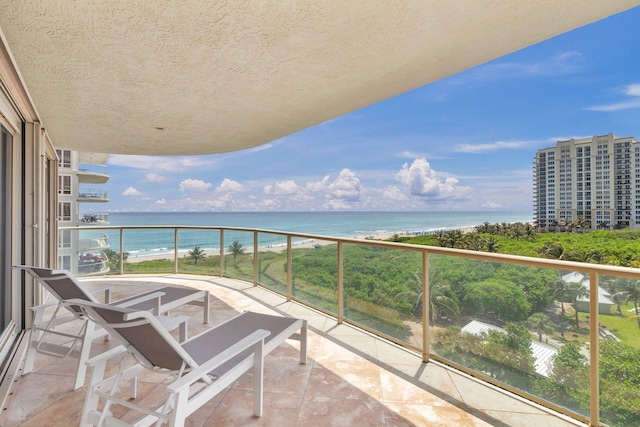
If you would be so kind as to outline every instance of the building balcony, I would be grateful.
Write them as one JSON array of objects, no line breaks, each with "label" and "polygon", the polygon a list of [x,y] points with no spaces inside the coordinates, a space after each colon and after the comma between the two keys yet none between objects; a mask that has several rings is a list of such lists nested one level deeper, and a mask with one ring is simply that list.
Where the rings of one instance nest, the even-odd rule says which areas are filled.
[{"label": "building balcony", "polygon": [[109,224],[109,218],[108,213],[93,213],[89,213],[83,214],[78,217],[78,225],[86,226],[89,225],[105,225]]},{"label": "building balcony", "polygon": [[[111,287],[115,299],[170,285],[210,290],[212,297],[210,308],[213,325],[245,310],[307,319],[309,323],[309,359],[306,365],[298,364],[297,341],[283,344],[265,358],[264,411],[261,419],[252,416],[252,396],[251,375],[247,374],[186,420],[194,425],[277,425],[282,427],[297,426],[422,426],[426,425],[513,426],[545,425],[550,426],[577,426],[578,422],[437,362],[424,363],[422,356],[381,338],[263,288],[241,280],[209,276],[187,275],[138,275],[82,279],[88,288]],[[37,354],[33,371],[25,376],[16,376],[13,391],[2,415],[4,426],[64,425],[78,425],[87,385],[73,392],[74,360],[54,358]],[[185,306],[171,313],[190,315],[189,335],[193,336],[206,328],[202,321],[202,309],[191,306]],[[113,338],[108,341],[95,340],[91,354],[104,351],[115,346],[117,341]],[[153,384],[146,382],[140,386],[144,390]]]},{"label": "building balcony", "polygon": [[[611,426],[636,425],[624,421],[640,419],[631,402],[619,401],[617,392],[636,393],[620,382],[607,355],[612,346],[620,346],[631,354],[640,346],[640,330],[620,334],[619,344],[604,342],[601,333],[604,328],[617,336],[616,318],[598,313],[598,299],[594,298],[588,311],[574,306],[570,298],[558,297],[557,280],[568,272],[577,272],[588,278],[587,286],[593,296],[599,286],[619,286],[640,281],[639,269],[525,257],[360,239],[350,239],[253,229],[193,226],[111,227],[99,227],[110,236],[111,248],[120,248],[111,253],[109,280],[134,282],[143,276],[117,277],[118,274],[149,273],[170,275],[183,274],[204,275],[207,286],[227,280],[261,295],[260,303],[270,303],[270,298],[278,296],[301,305],[343,326],[348,325],[392,347],[396,346],[421,359],[424,371],[434,364],[474,378],[484,387],[497,387],[528,405],[545,407],[561,422],[583,422],[595,426],[601,422]],[[491,331],[507,331],[514,323],[531,343],[531,352],[511,348]],[[541,335],[532,329],[527,330],[527,318],[535,315],[548,317],[554,326]],[[127,242],[152,241],[167,252],[134,252]],[[576,364],[569,367],[555,363],[555,355],[575,349]],[[196,263],[187,252],[196,245],[205,249],[207,257]],[[526,416],[521,422],[489,420],[488,424],[515,425],[536,425]],[[468,332],[470,325],[482,325],[487,334]],[[359,372],[340,380],[362,381]],[[475,407],[462,402],[468,413],[477,415]],[[439,389],[428,383],[422,388],[432,393]],[[242,251],[230,251],[238,243]],[[415,379],[420,376],[414,371],[408,376]],[[389,406],[382,396],[378,403]],[[376,354],[363,349],[362,354]]]},{"label": "building balcony", "polygon": [[109,179],[108,171],[107,167],[103,165],[84,164],[79,167],[77,173],[78,181],[83,184],[102,184],[106,183]]},{"label": "building balcony", "polygon": [[100,189],[88,188],[80,188],[78,192],[77,198],[77,202],[100,203],[108,202],[109,200],[107,192]]}]

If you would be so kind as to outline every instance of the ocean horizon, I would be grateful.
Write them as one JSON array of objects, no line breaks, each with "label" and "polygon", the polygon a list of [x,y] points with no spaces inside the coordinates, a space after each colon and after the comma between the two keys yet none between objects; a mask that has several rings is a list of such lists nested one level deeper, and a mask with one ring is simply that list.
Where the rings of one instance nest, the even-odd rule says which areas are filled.
[{"label": "ocean horizon", "polygon": [[[359,238],[388,233],[409,234],[425,234],[443,230],[476,226],[485,222],[494,223],[532,222],[532,212],[489,211],[369,212],[332,212],[109,212],[110,226],[213,226],[240,227],[347,238]],[[131,256],[140,256],[166,254],[174,252],[174,237],[173,230],[125,230],[123,238],[125,251]],[[178,250],[188,250],[197,245],[208,251],[219,251],[219,233],[194,230],[180,230],[179,235]],[[236,239],[247,248],[253,245],[253,234],[244,232],[226,232],[225,237],[225,247]],[[281,235],[261,235],[260,246],[281,245],[285,240]],[[118,234],[106,229],[111,249],[119,251]]]}]

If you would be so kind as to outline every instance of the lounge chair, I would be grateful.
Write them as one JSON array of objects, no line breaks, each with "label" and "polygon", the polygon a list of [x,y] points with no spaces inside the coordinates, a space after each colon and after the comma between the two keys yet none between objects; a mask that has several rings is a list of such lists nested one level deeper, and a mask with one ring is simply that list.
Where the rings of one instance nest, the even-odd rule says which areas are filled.
[{"label": "lounge chair", "polygon": [[[187,417],[253,367],[253,414],[261,417],[263,408],[263,379],[264,357],[288,338],[300,340],[300,363],[307,364],[307,324],[306,320],[248,312],[242,313],[182,343],[178,343],[158,322],[151,313],[77,300],[69,300],[67,304],[80,310],[93,322],[99,325],[121,341],[124,347],[115,348],[90,359],[87,363],[92,369],[80,425],[84,427],[93,426],[139,426],[167,424],[171,426],[183,426]],[[168,382],[154,375],[150,377],[161,386],[152,388],[151,395],[137,401],[136,380],[146,370],[165,373],[173,379]],[[139,418],[130,423],[114,417],[111,411],[113,405],[123,407],[140,414]],[[112,377],[104,379],[108,359],[126,352],[120,361],[117,373]],[[123,381],[131,381],[129,399],[120,390]],[[137,364],[126,369],[129,356],[133,356]],[[155,402],[152,407],[144,406],[145,398]],[[131,419],[133,414],[129,413],[127,417]]]},{"label": "lounge chair", "polygon": [[[78,359],[73,390],[79,389],[84,384],[86,369],[86,361],[89,356],[92,341],[99,337],[109,337],[105,330],[96,330],[92,322],[87,322],[83,312],[72,307],[62,305],[62,301],[73,298],[98,303],[97,298],[67,271],[20,265],[13,268],[22,269],[29,274],[49,292],[58,302],[32,307],[33,321],[22,375],[32,372],[36,353],[59,357],[72,357]],[[187,339],[188,316],[168,317],[168,311],[186,304],[203,305],[203,323],[209,323],[209,291],[175,287],[166,287],[159,289],[114,302],[110,301],[110,289],[105,289],[105,303],[137,310],[152,311],[154,315],[159,316],[158,320],[169,330],[180,328],[180,341]],[[60,330],[60,325],[78,319],[83,322],[78,333],[67,333]],[[44,320],[45,310],[56,305],[52,317],[48,320]],[[61,312],[71,311],[72,316],[60,317]],[[56,337],[68,340],[61,343]]]}]

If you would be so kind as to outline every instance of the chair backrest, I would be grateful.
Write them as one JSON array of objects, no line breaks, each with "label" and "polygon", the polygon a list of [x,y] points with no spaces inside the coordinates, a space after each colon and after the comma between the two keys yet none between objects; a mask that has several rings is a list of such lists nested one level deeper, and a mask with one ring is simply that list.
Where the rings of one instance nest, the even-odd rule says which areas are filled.
[{"label": "chair backrest", "polygon": [[[55,270],[46,268],[27,266],[16,266],[14,267],[24,270],[33,277],[60,302],[71,299],[78,299],[96,303],[99,301],[80,283],[79,283],[71,273],[63,270]],[[67,306],[68,309],[77,315],[81,315],[80,311],[77,307]]]},{"label": "chair backrest", "polygon": [[101,326],[111,334],[117,337],[126,348],[132,353],[139,363],[148,368],[159,368],[174,371],[180,370],[186,362],[186,367],[193,367],[198,366],[180,345],[166,330],[151,313],[81,300],[65,300],[65,305],[78,307],[88,319]]}]

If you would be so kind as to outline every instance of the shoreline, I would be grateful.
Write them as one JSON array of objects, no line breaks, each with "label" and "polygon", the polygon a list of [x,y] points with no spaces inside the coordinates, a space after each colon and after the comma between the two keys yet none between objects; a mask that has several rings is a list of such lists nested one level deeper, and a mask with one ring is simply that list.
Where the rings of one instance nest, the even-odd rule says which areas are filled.
[{"label": "shoreline", "polygon": [[[365,236],[357,236],[352,239],[359,240],[387,240],[395,235],[402,236],[415,236],[427,234],[433,234],[440,230],[431,230],[427,231],[413,231],[377,233]],[[127,257],[127,263],[136,263],[159,260],[173,260],[174,256],[174,251],[155,254],[147,254],[131,256]],[[297,248],[305,248],[310,249],[317,245],[323,246],[331,243],[331,241],[310,239],[300,242],[295,242],[291,245]],[[460,230],[463,234],[475,231],[475,226],[463,226],[461,227],[449,227],[441,229],[445,231]],[[286,249],[285,245],[269,246],[271,245],[258,248],[262,251],[280,252]],[[190,249],[178,250],[178,257],[182,258],[187,256]],[[210,256],[220,254],[217,248],[212,254],[205,251],[205,255]],[[250,248],[246,247],[245,254],[253,253],[253,247]]]}]

